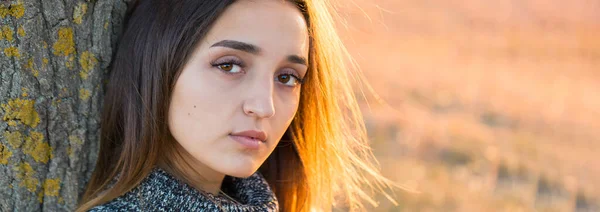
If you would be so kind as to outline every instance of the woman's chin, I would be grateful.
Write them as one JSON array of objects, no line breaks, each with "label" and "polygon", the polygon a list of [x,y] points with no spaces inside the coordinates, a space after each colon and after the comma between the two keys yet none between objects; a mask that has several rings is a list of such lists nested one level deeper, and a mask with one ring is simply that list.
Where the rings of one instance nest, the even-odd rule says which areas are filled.
[{"label": "woman's chin", "polygon": [[[240,164],[236,164],[232,166],[221,166],[219,170],[217,170],[226,175],[235,177],[240,178],[245,178],[250,176],[253,174],[257,171],[259,167],[255,164],[251,163],[244,163]],[[227,165],[231,165],[233,164],[229,164]]]},{"label": "woman's chin", "polygon": [[233,171],[226,173],[225,174],[229,176],[240,178],[245,178],[249,177],[257,171],[257,169],[248,169],[247,167],[245,168],[241,168],[234,171]]}]

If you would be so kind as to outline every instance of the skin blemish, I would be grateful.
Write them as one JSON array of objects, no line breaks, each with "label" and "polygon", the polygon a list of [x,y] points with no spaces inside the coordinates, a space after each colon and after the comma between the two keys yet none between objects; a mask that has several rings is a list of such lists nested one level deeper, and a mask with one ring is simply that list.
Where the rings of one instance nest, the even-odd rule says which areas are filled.
[{"label": "skin blemish", "polygon": [[81,88],[79,91],[79,98],[84,101],[88,100],[90,96],[91,95],[89,90],[84,88]]},{"label": "skin blemish", "polygon": [[21,55],[20,54],[18,48],[14,47],[8,47],[4,49],[4,54],[8,57],[13,57],[20,58]]},{"label": "skin blemish", "polygon": [[8,147],[7,147],[2,144],[0,144],[0,164],[7,165],[8,163],[8,159],[12,156],[12,152],[10,151],[9,151]]},{"label": "skin blemish", "polygon": [[86,13],[88,8],[88,6],[86,3],[80,2],[74,9],[73,15],[73,19],[74,23],[79,24],[83,23],[82,22],[83,17]]},{"label": "skin blemish", "polygon": [[88,51],[86,51],[82,53],[80,57],[79,62],[83,70],[80,73],[80,77],[85,80],[86,79],[88,78],[90,72],[98,62],[94,55]]},{"label": "skin blemish", "polygon": [[37,162],[41,162],[45,164],[53,157],[53,153],[52,155],[53,148],[49,146],[49,144],[43,141],[44,138],[42,133],[31,131],[30,136],[25,138],[25,142],[23,146],[23,153],[30,156]]},{"label": "skin blemish", "polygon": [[63,27],[58,30],[58,39],[55,44],[54,42],[53,49],[53,54],[57,56],[68,56],[74,53],[75,51],[75,44],[73,38],[73,29],[68,27]]},{"label": "skin blemish", "polygon": [[15,168],[16,174],[16,179],[20,181],[19,186],[24,187],[25,187],[31,192],[35,192],[37,189],[38,184],[39,186],[39,180],[34,177],[36,173],[28,162],[24,162],[20,164]]},{"label": "skin blemish", "polygon": [[18,120],[22,123],[33,128],[39,124],[40,120],[39,116],[37,112],[34,107],[35,101],[33,100],[25,100],[18,98],[11,100],[6,104],[0,104],[4,112],[3,120],[6,121],[14,120]]},{"label": "skin blemish", "polygon": [[194,105],[194,108],[196,108],[196,105]]}]

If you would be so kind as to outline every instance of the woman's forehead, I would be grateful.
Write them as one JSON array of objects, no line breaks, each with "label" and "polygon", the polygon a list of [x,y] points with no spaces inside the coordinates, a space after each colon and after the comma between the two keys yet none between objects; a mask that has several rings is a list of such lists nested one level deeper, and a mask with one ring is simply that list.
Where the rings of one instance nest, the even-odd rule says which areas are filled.
[{"label": "woman's forehead", "polygon": [[307,58],[308,54],[309,39],[307,26],[301,11],[292,3],[285,1],[238,1],[228,7],[222,15],[220,15],[202,42],[203,48],[207,48],[215,43],[224,40],[234,40],[252,44],[260,48],[266,54],[290,54],[301,55]]}]

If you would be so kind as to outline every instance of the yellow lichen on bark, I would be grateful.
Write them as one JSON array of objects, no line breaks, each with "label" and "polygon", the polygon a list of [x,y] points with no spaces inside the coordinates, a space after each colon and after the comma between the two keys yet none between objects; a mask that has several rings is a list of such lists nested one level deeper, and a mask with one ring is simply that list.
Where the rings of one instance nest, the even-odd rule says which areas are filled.
[{"label": "yellow lichen on bark", "polygon": [[31,127],[35,127],[39,124],[40,120],[39,116],[37,112],[34,107],[35,101],[33,100],[25,100],[18,98],[10,100],[7,104],[0,104],[4,112],[3,120],[6,121],[14,120],[18,120],[22,123]]},{"label": "yellow lichen on bark", "polygon": [[30,70],[35,78],[36,77],[39,75],[39,71],[35,69],[34,62],[34,58],[29,58],[27,64],[26,63],[25,68]]},{"label": "yellow lichen on bark", "polygon": [[13,149],[16,149],[20,148],[23,142],[23,137],[21,133],[17,131],[13,132],[5,131],[3,134],[3,135],[11,146],[12,146]]},{"label": "yellow lichen on bark", "polygon": [[17,34],[21,37],[25,37],[26,34],[24,29],[23,26],[19,26],[17,30]]},{"label": "yellow lichen on bark", "polygon": [[74,53],[75,51],[75,45],[73,37],[73,29],[68,27],[63,27],[58,30],[58,40],[54,43],[53,47],[53,51],[54,55],[59,56],[68,56]]},{"label": "yellow lichen on bark", "polygon": [[12,152],[7,148],[9,147],[2,145],[4,144],[0,144],[0,164],[5,165],[9,164],[8,163],[9,158],[12,156]]},{"label": "yellow lichen on bark", "polygon": [[28,95],[28,89],[26,88],[21,88],[21,89],[23,93],[20,95],[23,97],[27,97]]},{"label": "yellow lichen on bark", "polygon": [[9,15],[10,15],[18,19],[19,18],[20,18],[24,15],[25,9],[22,3],[21,4],[20,1],[16,4],[14,4],[7,7],[5,4],[0,4],[0,17],[4,18]]},{"label": "yellow lichen on bark", "polygon": [[47,163],[53,156],[53,152],[52,154],[53,148],[46,142],[44,142],[44,138],[43,134],[38,132],[32,131],[29,136],[25,138],[25,142],[23,146],[23,153],[30,156],[37,162]]},{"label": "yellow lichen on bark", "polygon": [[79,24],[81,24],[83,19],[83,16],[86,14],[88,6],[86,3],[82,2],[81,2],[74,8],[73,15],[73,19],[74,23]]},{"label": "yellow lichen on bark", "polygon": [[81,66],[83,70],[80,73],[80,77],[85,80],[86,79],[88,78],[89,74],[89,73],[95,66],[98,62],[98,61],[92,53],[88,51],[86,51],[82,53],[79,60],[80,66]]},{"label": "yellow lichen on bark", "polygon": [[75,62],[74,61],[74,56],[70,56],[69,58],[68,56],[67,62],[65,64],[68,69],[72,70],[74,67]]},{"label": "yellow lichen on bark", "polygon": [[17,47],[6,47],[4,50],[4,54],[8,57],[13,57],[20,58],[20,56],[21,56],[19,51]]},{"label": "yellow lichen on bark", "polygon": [[84,101],[88,100],[91,94],[90,95],[90,91],[84,88],[81,88],[79,91],[79,98]]},{"label": "yellow lichen on bark", "polygon": [[15,168],[16,174],[16,179],[20,181],[19,186],[27,188],[27,190],[31,192],[35,192],[36,191],[39,184],[39,180],[34,176],[36,173],[28,162],[24,162],[20,164]]},{"label": "yellow lichen on bark", "polygon": [[0,5],[0,16],[1,18],[5,18],[6,16],[10,14],[10,13],[9,9],[5,6],[1,4]]},{"label": "yellow lichen on bark", "polygon": [[70,141],[70,145],[82,145],[83,143],[82,138],[81,140],[78,136],[74,135],[72,135],[68,137],[69,141]]},{"label": "yellow lichen on bark", "polygon": [[11,42],[14,40],[14,33],[10,26],[6,25],[2,26],[0,34],[0,39],[5,39]]},{"label": "yellow lichen on bark", "polygon": [[75,135],[72,135],[68,137],[70,144],[69,148],[68,146],[67,149],[67,154],[70,156],[68,157],[73,157],[73,147],[81,146],[83,143],[82,139]]},{"label": "yellow lichen on bark", "polygon": [[44,195],[48,196],[52,196],[55,197],[59,195],[60,186],[60,182],[61,183],[59,178],[56,178],[52,179],[46,179],[43,184]]},{"label": "yellow lichen on bark", "polygon": [[44,195],[43,191],[39,191],[41,192],[38,192],[37,197],[39,203],[43,203],[43,199]]}]

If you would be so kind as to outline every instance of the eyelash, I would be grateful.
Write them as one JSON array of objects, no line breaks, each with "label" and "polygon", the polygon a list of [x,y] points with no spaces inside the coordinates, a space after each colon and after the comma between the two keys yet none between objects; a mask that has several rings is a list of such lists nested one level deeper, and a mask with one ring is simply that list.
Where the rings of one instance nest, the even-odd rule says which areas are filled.
[{"label": "eyelash", "polygon": [[[224,65],[228,64],[237,65],[243,69],[244,67],[245,69],[245,64],[243,61],[236,58],[224,58],[226,59],[221,59],[214,61],[210,63],[212,67],[218,68],[218,66]],[[224,71],[221,70],[222,72],[232,75],[236,73],[231,73]]]},{"label": "eyelash", "polygon": [[298,76],[292,71],[284,71],[279,75],[289,75],[293,77],[297,80],[298,84],[302,85],[304,83],[304,79],[303,79]]},{"label": "eyelash", "polygon": [[[218,66],[224,65],[228,64],[237,65],[241,68],[245,68],[245,64],[243,61],[236,58],[224,58],[226,59],[221,59],[214,61],[210,63],[212,67],[218,68]],[[289,75],[293,77],[297,80],[300,85],[304,84],[305,80],[297,75],[291,71],[285,71],[279,75]],[[225,71],[220,70],[226,74],[233,75],[237,73],[232,73]]]}]

